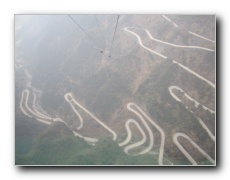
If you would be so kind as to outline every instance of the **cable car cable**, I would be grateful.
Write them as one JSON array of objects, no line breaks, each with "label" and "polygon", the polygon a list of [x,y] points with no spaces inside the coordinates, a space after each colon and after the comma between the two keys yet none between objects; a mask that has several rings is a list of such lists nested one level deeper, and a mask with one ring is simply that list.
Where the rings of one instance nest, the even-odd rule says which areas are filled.
[{"label": "cable car cable", "polygon": [[[113,44],[116,32],[119,18],[119,15],[118,15],[116,23],[115,30],[113,36],[112,42],[110,50],[111,52]],[[109,57],[111,57],[110,55]]]},{"label": "cable car cable", "polygon": [[97,43],[94,39],[92,39],[89,35],[77,22],[69,15],[68,15],[73,22],[84,32],[85,32],[85,34],[98,46],[101,50],[101,46],[98,44]]},{"label": "cable car cable", "polygon": [[118,15],[115,29],[114,33],[111,47],[112,47],[114,40],[115,35],[117,28],[119,17],[119,15]]},{"label": "cable car cable", "polygon": [[95,14],[94,16],[95,18],[99,29],[101,34],[101,37],[104,38],[104,35],[103,37],[102,32],[97,18]]}]

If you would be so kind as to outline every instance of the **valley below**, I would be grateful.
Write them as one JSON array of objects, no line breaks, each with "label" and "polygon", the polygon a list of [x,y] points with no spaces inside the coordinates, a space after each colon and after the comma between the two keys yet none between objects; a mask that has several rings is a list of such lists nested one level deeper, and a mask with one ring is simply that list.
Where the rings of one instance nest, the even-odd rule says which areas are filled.
[{"label": "valley below", "polygon": [[216,166],[216,77],[215,16],[209,15],[73,15],[16,15],[15,20],[15,165],[105,165],[120,166],[124,165],[173,166]]}]

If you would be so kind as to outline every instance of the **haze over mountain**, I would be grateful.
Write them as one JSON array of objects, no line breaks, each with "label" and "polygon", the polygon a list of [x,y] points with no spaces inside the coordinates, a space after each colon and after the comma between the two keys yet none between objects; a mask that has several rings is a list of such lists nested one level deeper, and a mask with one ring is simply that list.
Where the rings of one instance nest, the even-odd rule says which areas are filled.
[{"label": "haze over mountain", "polygon": [[216,165],[215,108],[215,63],[215,16],[210,15],[91,15],[15,15],[15,121],[16,165],[30,164],[37,165],[105,165]]}]

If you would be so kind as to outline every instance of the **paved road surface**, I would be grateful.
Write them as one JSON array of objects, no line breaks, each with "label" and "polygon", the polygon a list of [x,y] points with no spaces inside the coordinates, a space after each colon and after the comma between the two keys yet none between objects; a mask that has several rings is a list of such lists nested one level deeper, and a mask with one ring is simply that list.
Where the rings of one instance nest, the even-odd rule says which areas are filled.
[{"label": "paved road surface", "polygon": [[67,101],[68,97],[70,97],[73,102],[79,107],[83,110],[89,115],[98,123],[107,130],[113,135],[113,140],[115,141],[117,138],[117,134],[110,128],[106,125],[94,115],[84,107],[80,104],[73,98],[71,93],[66,93],[64,96]]},{"label": "paved road surface", "polygon": [[180,136],[187,139],[195,148],[199,150],[202,154],[203,155],[213,164],[215,164],[215,160],[213,159],[202,149],[190,138],[185,134],[183,133],[182,133],[179,132],[175,133],[173,137],[173,141],[177,146],[180,150],[193,165],[197,165],[197,163],[191,156],[183,147],[179,142],[178,139],[179,135]]}]

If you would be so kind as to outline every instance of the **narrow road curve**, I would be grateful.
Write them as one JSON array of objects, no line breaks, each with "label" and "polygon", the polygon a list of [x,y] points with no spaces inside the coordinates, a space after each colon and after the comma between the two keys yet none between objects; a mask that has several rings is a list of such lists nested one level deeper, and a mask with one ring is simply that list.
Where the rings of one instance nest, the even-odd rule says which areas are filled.
[{"label": "narrow road curve", "polygon": [[[178,98],[172,91],[174,89],[180,90],[181,92],[185,92],[182,89],[176,86],[170,86],[168,89],[171,95],[175,100],[180,102],[185,106],[185,108],[189,110],[196,118],[201,125],[205,130],[211,139],[215,142],[215,137],[210,130],[202,120],[202,119],[195,114],[183,101],[180,101],[182,100]],[[185,97],[189,97],[188,96],[191,98],[190,100],[194,102],[195,100],[193,99],[188,95]],[[197,101],[196,103],[198,103]]]},{"label": "narrow road curve", "polygon": [[207,40],[214,43],[216,42],[214,41],[203,36],[202,36],[190,31],[188,31],[189,33],[200,38]]},{"label": "narrow road curve", "polygon": [[124,30],[129,32],[133,34],[137,37],[139,37],[139,35],[138,35],[132,31],[128,30],[129,29],[137,29],[144,30],[147,34],[151,40],[167,45],[172,46],[178,48],[186,48],[195,49],[199,49],[213,52],[216,50],[211,49],[198,46],[189,46],[179,45],[171,43],[164,41],[154,38],[153,37],[148,30],[144,28],[131,27],[127,27],[125,28],[124,29]]},{"label": "narrow road curve", "polygon": [[183,147],[178,141],[178,137],[180,136],[186,139],[198,150],[200,150],[198,151],[202,153],[201,154],[205,156],[212,164],[215,164],[215,160],[213,159],[202,149],[190,138],[185,134],[183,133],[178,132],[176,133],[175,133],[173,137],[173,141],[177,146],[180,150],[193,165],[197,165],[197,163],[191,156]]},{"label": "narrow road curve", "polygon": [[215,111],[209,108],[198,102],[186,93],[185,94],[184,90],[177,86],[170,86],[168,89],[172,97],[177,101],[182,102],[172,91],[174,89],[178,90],[179,91],[184,93],[185,97],[187,97],[189,100],[194,102],[195,104],[194,106],[198,108],[199,105],[202,105],[202,108],[205,110],[207,110],[211,113],[215,113]]},{"label": "narrow road curve", "polygon": [[163,18],[170,22],[177,28],[180,27],[178,25],[166,16],[164,15],[162,15]]},{"label": "narrow road curve", "polygon": [[48,121],[41,119],[37,118],[35,119],[45,124],[49,124],[48,125],[52,124],[52,122],[48,122]]},{"label": "narrow road curve", "polygon": [[158,42],[171,46],[178,48],[186,48],[195,49],[199,49],[213,52],[216,50],[211,49],[198,46],[189,46],[179,45],[171,43],[170,43],[163,41],[157,39],[152,37],[152,36],[148,30],[144,29],[150,38],[151,39],[154,41]]},{"label": "narrow road curve", "polygon": [[42,117],[39,115],[38,115],[33,111],[32,111],[28,105],[29,94],[29,90],[27,89],[22,92],[26,94],[25,106],[28,111],[36,117],[37,116],[40,118],[44,118]]},{"label": "narrow road curve", "polygon": [[67,96],[65,96],[66,101],[69,103],[72,109],[76,114],[77,115],[80,122],[80,124],[77,129],[80,130],[83,126],[83,119],[79,113],[75,108],[73,104],[72,103],[73,100],[71,98],[71,101],[69,100]]},{"label": "narrow road curve", "polygon": [[41,113],[36,109],[36,94],[33,92],[34,97],[33,102],[33,109],[37,114],[46,119],[47,119],[51,120],[52,118]]},{"label": "narrow road curve", "polygon": [[129,27],[125,27],[127,28],[124,28],[124,30],[132,34],[137,37],[138,42],[142,47],[155,54],[165,59],[167,59],[167,57],[155,51],[154,51],[151,49],[143,45],[142,41],[139,35],[138,35],[132,31],[128,30]]},{"label": "narrow road curve", "polygon": [[[30,109],[28,105],[28,100],[30,91],[27,89],[23,90],[21,99],[20,104],[20,108],[25,115],[30,117],[31,119],[32,117],[32,116],[27,113],[23,107],[24,97],[26,94],[25,105],[26,109],[32,114],[35,116],[34,118],[38,121],[45,124],[49,125],[53,123],[54,122],[59,122],[63,123],[71,130],[74,135],[82,138],[89,143],[91,143],[93,146],[99,140],[94,138],[93,138],[80,135],[80,134],[72,130],[72,129],[65,121],[58,117],[57,118],[53,118],[39,112],[36,107],[36,91],[42,93],[31,86],[31,81],[32,77],[26,68],[24,71],[28,81],[26,85],[34,91],[33,94],[33,102],[32,104],[33,110]],[[72,105],[68,100],[68,97],[66,100]]]},{"label": "narrow road curve", "polygon": [[141,114],[137,111],[130,106],[132,106],[136,107],[137,106],[136,104],[131,102],[132,103],[128,103],[127,105],[127,109],[129,110],[138,116],[140,120],[141,120],[149,135],[150,140],[149,145],[148,147],[139,153],[140,154],[145,154],[149,152],[152,148],[154,143],[154,137],[152,131],[149,126],[146,122]]},{"label": "narrow road curve", "polygon": [[[195,36],[196,36],[205,40],[207,40],[213,43],[214,43],[216,42],[212,40],[203,36],[197,34],[190,31],[187,32]],[[180,27],[178,25],[166,16],[164,15],[162,15],[163,18],[172,23],[173,23],[173,24],[176,28]]]},{"label": "narrow road curve", "polygon": [[161,16],[167,20],[167,21],[171,22],[173,21],[166,16],[164,15]]},{"label": "narrow road curve", "polygon": [[55,122],[59,122],[63,123],[70,129],[71,129],[69,125],[63,120],[60,118],[53,118],[52,120]]},{"label": "narrow road curve", "polygon": [[98,142],[98,139],[84,136],[81,135],[75,131],[71,131],[73,132],[75,136],[83,138],[84,140],[90,143],[94,143]]},{"label": "narrow road curve", "polygon": [[[88,137],[80,135],[80,134],[72,130],[68,124],[63,120],[60,118],[52,118],[45,115],[41,113],[37,110],[35,106],[36,99],[36,95],[37,94],[33,93],[34,97],[33,102],[33,107],[34,111],[29,108],[28,103],[29,93],[30,93],[28,89],[27,89],[22,92],[22,95],[20,103],[20,107],[23,113],[31,118],[33,117],[31,116],[27,113],[26,112],[23,107],[23,103],[24,95],[26,94],[25,106],[29,112],[33,114],[35,116],[34,118],[38,121],[42,123],[50,125],[53,122],[59,122],[63,123],[72,131],[74,135],[82,138],[86,141],[90,143],[94,143],[98,141],[98,139]],[[51,121],[46,121],[49,120]]]},{"label": "narrow road curve", "polygon": [[48,119],[46,118],[43,117],[45,116],[38,114],[29,108],[31,107],[28,106],[28,102],[29,94],[30,93],[28,89],[24,90],[24,91],[26,94],[26,100],[25,105],[29,112],[35,116],[37,120],[37,116],[38,117],[42,119],[51,120],[51,119],[49,116]]},{"label": "narrow road curve", "polygon": [[71,93],[69,92],[68,94],[67,92],[64,96],[67,101],[68,97],[70,97],[73,102],[80,108],[83,110],[89,115],[98,123],[107,130],[113,135],[113,140],[115,141],[117,138],[117,134],[110,128],[106,125],[100,120],[96,117],[84,107],[80,104],[73,98]]},{"label": "narrow road curve", "polygon": [[[163,130],[164,129],[161,129],[159,125],[152,120],[140,107],[134,103],[130,102],[132,103],[128,103],[127,107],[128,109],[136,114],[142,118],[142,117],[136,110],[131,107],[132,106],[133,106],[140,112],[141,112],[142,115],[160,132],[161,136],[161,141],[159,153],[159,165],[163,165],[163,160],[164,150],[165,138],[165,134]],[[151,133],[152,135],[152,132]],[[151,139],[151,136],[150,137]]]},{"label": "narrow road curve", "polygon": [[[124,150],[126,154],[131,155],[128,152],[129,150],[140,146],[145,143],[147,138],[146,139],[146,135],[145,133],[141,127],[138,122],[132,119],[128,119],[126,122],[125,127],[128,134],[126,139],[121,143],[119,143],[119,146],[123,146],[129,143],[131,139],[132,135],[131,131],[129,126],[130,126],[131,123],[135,125],[136,125],[136,126],[141,133],[142,135],[142,139],[139,141],[133,144],[127,146]],[[139,155],[139,153],[135,154],[133,155]]]},{"label": "narrow road curve", "polygon": [[72,129],[65,121],[60,118],[54,118],[53,121],[56,122],[60,122],[65,124],[72,132],[75,136],[82,138],[89,143],[95,143],[99,140],[94,138],[88,137],[81,135],[75,131],[73,130]]},{"label": "narrow road curve", "polygon": [[203,77],[197,73],[193,71],[187,67],[181,64],[174,60],[173,59],[173,63],[174,63],[181,67],[185,70],[194,75],[200,79],[204,81],[210,85],[214,88],[215,88],[215,84]]},{"label": "narrow road curve", "polygon": [[[141,40],[140,36],[132,31],[128,30],[128,28],[133,28],[145,30],[150,35],[152,35],[148,32],[149,31],[143,28],[130,27],[126,27],[125,29],[124,27],[124,30],[136,36],[139,44],[144,48],[149,51],[165,59],[167,59],[167,57],[143,45],[142,41]],[[193,71],[187,67],[181,64],[174,60],[172,62],[183,68],[185,70],[189,72],[189,73],[194,75],[200,79],[204,81],[210,85],[214,88],[215,88],[215,84],[214,84],[210,81],[203,77],[197,73]],[[200,47],[200,49],[205,49],[201,47]],[[167,42],[162,41],[162,42],[167,43]],[[167,44],[172,44],[170,43],[169,43]],[[212,50],[210,51],[215,51],[213,50]],[[183,48],[185,48],[184,46]]]},{"label": "narrow road curve", "polygon": [[23,90],[21,99],[20,104],[20,108],[21,110],[25,115],[30,117],[31,118],[33,117],[26,113],[26,112],[23,107],[24,95],[25,92]]},{"label": "narrow road curve", "polygon": [[[37,121],[50,125],[52,123],[51,118],[47,116],[49,118],[44,118],[45,115],[41,114],[42,113],[38,114],[32,110],[30,108],[28,105],[29,91],[30,90],[26,89],[24,90],[23,90],[21,99],[20,103],[20,107],[22,111],[25,115],[30,117],[31,118],[33,117],[27,113],[23,107],[24,97],[26,94],[25,105],[26,109],[33,115],[36,117],[34,117]],[[36,97],[35,99],[34,97],[33,102],[34,103],[35,103]],[[33,106],[34,108],[35,106],[33,103]]]}]

